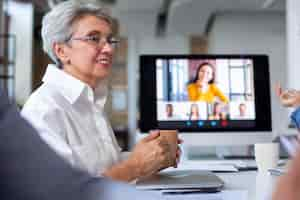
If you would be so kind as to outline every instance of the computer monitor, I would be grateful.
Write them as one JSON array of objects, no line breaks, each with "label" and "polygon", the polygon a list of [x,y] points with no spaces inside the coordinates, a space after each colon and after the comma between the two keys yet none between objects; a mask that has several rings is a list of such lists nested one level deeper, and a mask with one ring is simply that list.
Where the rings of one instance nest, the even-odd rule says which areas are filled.
[{"label": "computer monitor", "polygon": [[240,145],[266,141],[270,141],[272,137],[270,98],[270,87],[268,57],[264,55],[142,55],[140,58],[140,121],[139,125],[141,132],[145,133],[152,129],[178,129],[186,144],[221,145],[233,144]]}]

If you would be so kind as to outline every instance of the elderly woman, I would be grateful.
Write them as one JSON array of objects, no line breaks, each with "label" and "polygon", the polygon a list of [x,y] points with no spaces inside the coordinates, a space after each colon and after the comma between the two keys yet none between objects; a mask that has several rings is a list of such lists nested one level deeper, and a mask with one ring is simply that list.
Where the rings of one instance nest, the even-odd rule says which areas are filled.
[{"label": "elderly woman", "polygon": [[122,161],[119,148],[110,125],[105,116],[103,109],[106,99],[107,90],[106,81],[110,73],[115,46],[118,41],[114,37],[114,28],[112,18],[96,5],[92,4],[81,4],[70,1],[66,1],[56,6],[43,18],[42,29],[43,46],[45,51],[56,64],[50,64],[43,78],[43,84],[32,94],[22,110],[22,115],[34,125],[43,139],[60,155],[70,162],[74,166],[84,169],[96,176],[106,176],[116,180],[131,181],[143,176],[148,176],[164,168],[174,165],[174,160],[171,159],[168,143],[161,138],[158,131],[152,133],[138,143],[128,158]]}]

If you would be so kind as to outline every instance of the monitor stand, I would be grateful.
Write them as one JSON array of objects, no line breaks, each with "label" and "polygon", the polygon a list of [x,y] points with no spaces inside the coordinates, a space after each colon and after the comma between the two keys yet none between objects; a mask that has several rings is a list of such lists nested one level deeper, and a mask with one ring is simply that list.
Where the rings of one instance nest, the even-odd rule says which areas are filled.
[{"label": "monitor stand", "polygon": [[253,159],[254,157],[253,149],[253,145],[237,146],[192,146],[182,145],[182,160],[198,160],[215,159],[219,160],[226,159]]},{"label": "monitor stand", "polygon": [[255,170],[256,166],[254,158],[252,151],[253,147],[252,145],[238,146],[189,146],[183,145],[183,149],[181,159],[178,168],[189,169],[196,169],[201,168],[201,170],[205,170],[217,172],[234,172],[238,171],[242,169],[251,169]]}]

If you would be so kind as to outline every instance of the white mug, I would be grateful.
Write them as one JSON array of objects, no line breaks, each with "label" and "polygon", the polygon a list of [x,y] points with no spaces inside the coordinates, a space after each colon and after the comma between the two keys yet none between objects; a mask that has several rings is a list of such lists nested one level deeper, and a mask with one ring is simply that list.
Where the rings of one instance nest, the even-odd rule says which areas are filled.
[{"label": "white mug", "polygon": [[255,144],[254,148],[255,154],[255,158],[257,166],[259,172],[267,172],[268,170],[269,169],[277,167],[278,160],[279,154],[279,147],[278,143],[257,143],[259,144]]}]

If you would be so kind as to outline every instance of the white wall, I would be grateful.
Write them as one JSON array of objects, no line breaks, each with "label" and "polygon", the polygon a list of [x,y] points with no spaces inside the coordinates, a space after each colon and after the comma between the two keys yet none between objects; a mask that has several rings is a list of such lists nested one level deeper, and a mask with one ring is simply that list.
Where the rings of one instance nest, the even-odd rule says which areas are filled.
[{"label": "white wall", "polygon": [[180,35],[172,35],[174,36],[162,37],[161,38],[152,36],[140,37],[137,39],[139,40],[138,45],[138,54],[185,54],[189,53],[189,41],[188,37]]},{"label": "white wall", "polygon": [[30,94],[32,89],[31,87],[32,83],[32,46],[33,38],[32,40],[33,34],[33,8],[32,4],[26,3],[17,3],[11,1],[9,4],[9,15],[11,16],[10,27],[10,33],[16,35],[16,62],[15,87],[16,101],[20,103],[24,103]]},{"label": "white wall", "polygon": [[3,6],[3,1],[0,1],[0,33],[4,32],[3,31],[3,27],[2,29],[3,21],[2,23],[3,18],[2,14],[3,16],[3,10],[2,12]]},{"label": "white wall", "polygon": [[281,107],[273,90],[275,82],[279,81],[286,85],[286,79],[287,70],[286,63],[286,45],[285,22],[285,17],[284,13],[277,12],[265,13],[250,12],[248,13],[225,13],[217,15],[214,22],[209,35],[209,53],[236,54],[265,54],[269,55],[271,86],[271,96],[272,116],[273,134],[278,134],[286,131],[288,123],[288,114],[286,110]]},{"label": "white wall", "polygon": [[300,51],[300,39],[299,35],[300,25],[300,17],[299,13],[300,5],[300,1],[298,0],[286,0],[286,19],[287,25],[286,23],[287,35],[287,48],[288,58],[287,56],[288,71],[287,75],[289,78],[287,81],[287,86],[290,88],[300,89],[300,81],[299,76],[300,70],[299,65],[300,67],[300,61],[299,57]]},{"label": "white wall", "polygon": [[[3,1],[0,1],[0,34],[3,34],[4,32],[4,18],[3,14],[4,16],[3,7]],[[3,54],[2,50],[3,48],[3,44],[0,44],[0,56],[4,55]]]}]

